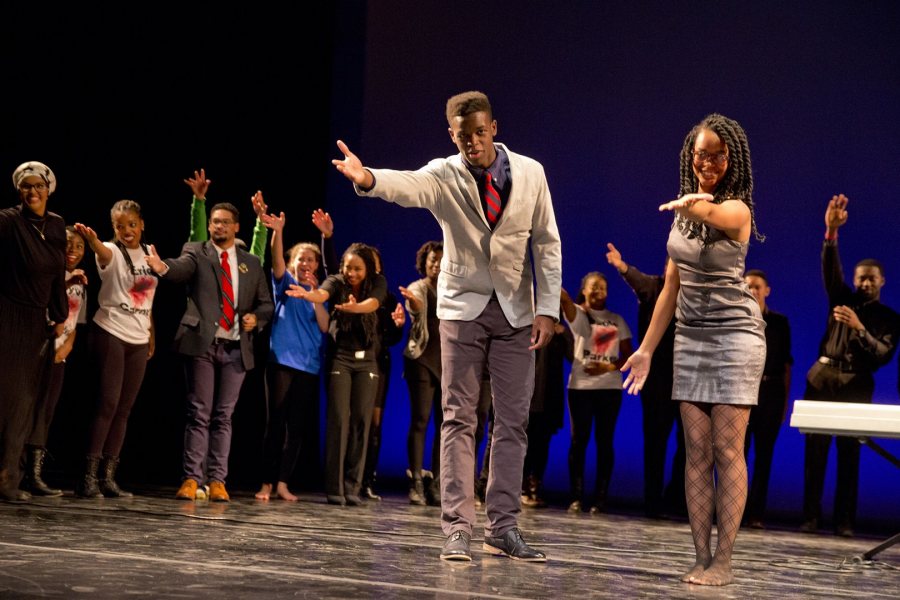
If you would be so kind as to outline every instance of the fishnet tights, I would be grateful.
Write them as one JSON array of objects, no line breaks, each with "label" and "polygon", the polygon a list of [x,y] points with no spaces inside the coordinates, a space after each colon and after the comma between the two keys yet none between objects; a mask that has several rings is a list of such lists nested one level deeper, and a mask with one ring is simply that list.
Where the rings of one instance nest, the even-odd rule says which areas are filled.
[{"label": "fishnet tights", "polygon": [[688,514],[698,563],[709,565],[712,560],[711,535],[713,516],[717,515],[717,532],[716,561],[730,564],[732,551],[747,500],[747,468],[743,450],[750,407],[682,402],[680,407],[684,425],[686,448],[685,489]]}]

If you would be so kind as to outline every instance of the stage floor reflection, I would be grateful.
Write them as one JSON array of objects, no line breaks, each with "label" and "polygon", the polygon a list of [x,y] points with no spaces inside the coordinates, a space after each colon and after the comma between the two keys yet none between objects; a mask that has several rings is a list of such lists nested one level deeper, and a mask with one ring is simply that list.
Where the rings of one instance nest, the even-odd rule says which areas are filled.
[{"label": "stage floor reflection", "polygon": [[522,563],[482,553],[480,526],[475,533],[472,563],[463,565],[438,560],[441,540],[438,508],[410,506],[401,494],[359,507],[330,506],[318,495],[301,495],[300,502],[257,501],[248,493],[234,495],[231,503],[185,502],[172,499],[175,490],[142,490],[142,495],[126,500],[39,499],[23,505],[0,504],[0,597],[5,598],[247,598],[251,597],[358,598],[707,598],[896,598],[900,583],[900,544],[888,549],[866,564],[852,560],[891,535],[848,539],[783,530],[741,530],[735,554],[736,584],[722,588],[703,588],[678,582],[694,560],[687,522],[649,519],[627,515],[574,515],[557,508],[524,510],[519,521],[527,541],[550,556],[546,564]]}]

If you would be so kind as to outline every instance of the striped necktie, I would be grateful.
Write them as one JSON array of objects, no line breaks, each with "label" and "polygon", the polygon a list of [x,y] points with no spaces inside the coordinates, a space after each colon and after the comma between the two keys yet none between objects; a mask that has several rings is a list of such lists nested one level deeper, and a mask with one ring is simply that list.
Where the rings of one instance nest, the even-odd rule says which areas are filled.
[{"label": "striped necktie", "polygon": [[499,194],[493,185],[493,178],[490,172],[485,171],[485,175],[484,198],[487,211],[486,216],[492,228],[498,221],[502,208],[501,200]]},{"label": "striped necktie", "polygon": [[221,255],[221,280],[223,315],[219,322],[220,326],[226,330],[230,330],[234,324],[235,312],[235,305],[231,271],[227,251],[223,251]]}]

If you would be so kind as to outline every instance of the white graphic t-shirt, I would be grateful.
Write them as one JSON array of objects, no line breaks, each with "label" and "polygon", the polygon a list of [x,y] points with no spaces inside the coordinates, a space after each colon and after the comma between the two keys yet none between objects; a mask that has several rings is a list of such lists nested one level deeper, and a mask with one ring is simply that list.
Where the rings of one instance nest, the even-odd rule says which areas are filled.
[{"label": "white graphic t-shirt", "polygon": [[145,254],[142,249],[125,249],[130,257],[133,268],[129,268],[121,248],[112,242],[103,242],[112,252],[112,261],[104,268],[98,267],[101,283],[100,291],[98,295],[99,307],[94,317],[94,322],[109,333],[129,344],[145,344],[149,342],[152,304],[158,280],[144,260]]},{"label": "white graphic t-shirt", "polygon": [[[86,289],[81,283],[69,286],[66,288],[68,307],[68,314],[64,324],[64,331],[62,335],[55,340],[55,349],[59,349],[65,342],[75,329],[77,324],[81,324],[86,323]],[[73,275],[72,272],[66,271],[65,278],[67,282]]]},{"label": "white graphic t-shirt", "polygon": [[568,385],[568,389],[622,389],[622,374],[617,369],[600,375],[590,375],[585,372],[584,366],[593,363],[615,363],[619,358],[619,349],[621,341],[632,337],[629,327],[621,316],[608,310],[589,310],[590,318],[581,306],[576,306],[576,318],[568,323],[575,339],[574,355],[575,359],[572,365]]}]

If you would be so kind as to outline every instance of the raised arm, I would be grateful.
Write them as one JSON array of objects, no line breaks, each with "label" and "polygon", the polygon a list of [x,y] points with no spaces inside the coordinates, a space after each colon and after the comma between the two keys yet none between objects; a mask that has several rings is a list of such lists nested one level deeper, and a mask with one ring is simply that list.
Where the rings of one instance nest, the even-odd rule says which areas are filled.
[{"label": "raised arm", "polygon": [[331,162],[337,169],[341,173],[348,179],[356,185],[365,190],[371,189],[374,185],[374,177],[370,171],[364,167],[360,159],[350,151],[347,145],[343,141],[338,140],[337,145],[344,157],[343,159],[335,159]]},{"label": "raised arm", "polygon": [[[284,275],[286,270],[286,265],[284,257],[283,231],[285,223],[285,215],[282,211],[278,217],[261,213],[257,220],[262,223],[265,228],[272,229],[273,233],[271,242],[272,264],[272,272],[275,279],[280,281]],[[254,233],[254,243],[257,237]]]},{"label": "raised arm", "polygon": [[749,240],[752,226],[750,209],[742,199],[729,199],[717,204],[713,202],[713,195],[704,193],[685,194],[678,199],[660,205],[659,211],[673,211],[693,221],[703,223],[725,232],[730,239],[740,242],[745,242]]},{"label": "raised arm", "polygon": [[112,250],[101,242],[93,229],[81,223],[76,223],[74,226],[75,230],[86,240],[88,245],[96,255],[98,264],[101,269],[109,265],[112,260],[113,256]]},{"label": "raised arm", "polygon": [[202,242],[208,241],[208,228],[206,208],[205,202],[206,196],[211,180],[207,179],[205,173],[205,169],[201,168],[200,171],[194,171],[194,177],[182,180],[192,189],[193,196],[191,207],[191,227],[189,235],[189,242],[193,242],[197,241]]},{"label": "raised arm", "polygon": [[320,251],[322,259],[322,268],[326,276],[328,275],[335,274],[339,271],[338,260],[334,244],[334,224],[330,214],[319,208],[312,212],[312,222],[321,234],[321,240]]},{"label": "raised arm", "polygon": [[257,217],[254,227],[252,240],[249,252],[259,258],[261,265],[264,266],[265,250],[268,232],[267,226],[263,218],[266,214],[267,208],[263,198],[262,192],[258,190],[251,198],[253,209]]},{"label": "raised arm", "polygon": [[680,280],[677,268],[673,261],[669,261],[666,268],[665,283],[655,306],[649,327],[639,348],[632,354],[621,368],[622,372],[630,370],[623,385],[629,394],[636,395],[642,388],[649,372],[652,355],[663,336],[675,312],[677,296],[680,286]]}]

